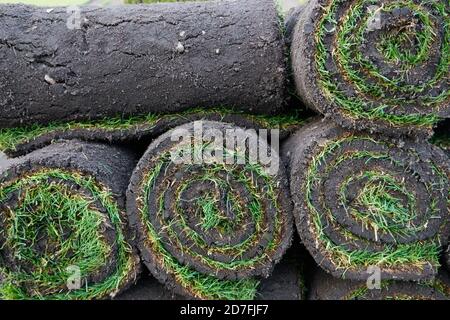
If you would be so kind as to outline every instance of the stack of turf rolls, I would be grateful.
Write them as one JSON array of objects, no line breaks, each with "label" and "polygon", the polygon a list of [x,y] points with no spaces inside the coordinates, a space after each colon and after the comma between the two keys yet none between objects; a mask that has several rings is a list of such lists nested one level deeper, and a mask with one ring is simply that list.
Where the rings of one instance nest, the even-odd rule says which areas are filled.
[{"label": "stack of turf rolls", "polygon": [[[449,40],[450,28],[449,5],[448,1],[371,1],[311,0],[304,6],[290,13],[297,22],[291,34],[291,60],[297,93],[303,103],[326,117],[313,119],[288,138],[282,149],[282,155],[288,165],[295,220],[301,240],[321,270],[317,270],[311,280],[309,299],[447,299],[449,295],[448,271],[440,265],[445,263],[443,256],[449,238],[450,162],[444,151],[428,142],[434,127],[450,115],[449,92]],[[381,281],[377,289],[372,291],[366,283],[374,277]],[[448,122],[442,122],[443,130],[448,130]]]},{"label": "stack of turf rolls", "polygon": [[[66,8],[42,8],[20,5],[0,5],[0,149],[8,158],[0,170],[0,299],[445,299],[449,298],[450,162],[448,155],[448,122],[440,121],[450,117],[449,92],[449,5],[447,1],[407,0],[312,0],[290,12],[285,20],[273,0],[213,0],[209,1],[137,1],[165,3],[127,5],[122,7],[80,7],[80,24],[68,24]],[[372,290],[369,281],[379,284]]]},{"label": "stack of turf rolls", "polygon": [[[302,121],[296,114],[281,114],[286,100],[286,52],[280,17],[275,4],[271,0],[242,2],[222,1],[144,5],[103,8],[81,7],[82,24],[77,28],[68,28],[65,8],[51,10],[21,5],[0,5],[0,87],[0,148],[9,158],[0,178],[0,299],[101,299],[135,297],[135,282],[147,298],[176,297],[203,299],[266,299],[283,296],[300,299],[303,294],[296,258],[270,278],[273,270],[291,244],[294,227],[287,175],[278,154],[268,141],[276,132],[268,129],[276,127],[282,139],[299,127]],[[271,161],[250,161],[255,142]],[[174,158],[193,149],[192,162],[174,161]],[[232,145],[210,138],[218,134],[234,138]],[[291,288],[277,287],[277,275]],[[197,128],[201,129],[199,144],[197,140]]]}]

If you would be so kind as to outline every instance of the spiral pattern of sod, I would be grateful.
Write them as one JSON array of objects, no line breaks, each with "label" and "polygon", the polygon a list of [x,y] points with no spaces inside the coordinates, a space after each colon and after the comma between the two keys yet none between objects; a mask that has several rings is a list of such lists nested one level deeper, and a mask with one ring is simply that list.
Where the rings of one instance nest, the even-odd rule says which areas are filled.
[{"label": "spiral pattern of sod", "polygon": [[[257,137],[256,132],[249,133],[229,124],[207,121],[201,121],[183,125],[163,134],[150,145],[134,171],[127,194],[127,210],[131,227],[137,232],[138,246],[143,261],[155,277],[176,293],[199,299],[251,299],[255,297],[259,277],[269,277],[275,263],[279,261],[291,242],[293,222],[287,180],[277,152],[269,148],[265,140],[258,141],[258,148],[270,150],[273,164],[280,164],[270,170],[269,165],[249,160],[247,153],[251,139]],[[211,131],[227,134],[230,129],[238,140],[245,143],[242,147],[224,146],[222,141],[211,142],[207,137]],[[190,154],[194,160],[201,155],[212,155],[202,161],[174,161],[173,155]],[[192,144],[197,124],[201,126],[203,135]],[[232,158],[236,161],[220,161],[221,157],[213,150],[221,150],[221,154]],[[185,139],[172,141],[173,133],[182,131]]]},{"label": "spiral pattern of sod", "polygon": [[307,105],[331,118],[346,128],[355,129],[366,129],[392,135],[408,134],[429,135],[434,124],[441,118],[448,118],[450,114],[449,65],[450,19],[448,1],[437,0],[398,0],[394,1],[374,0],[313,0],[308,2],[299,19],[295,32],[292,47],[292,60],[298,92]]},{"label": "spiral pattern of sod", "polygon": [[107,118],[95,121],[86,121],[56,122],[46,125],[37,124],[30,126],[0,129],[0,150],[10,157],[16,157],[21,156],[50,144],[53,140],[70,140],[74,139],[93,142],[122,143],[147,143],[170,129],[188,122],[200,120],[206,120],[226,122],[248,129],[256,129],[263,128],[280,130],[280,138],[283,139],[296,130],[306,119],[295,111],[289,114],[276,116],[252,115],[230,109],[220,108],[205,110],[195,108],[185,112],[173,114],[154,113],[142,116],[119,118]]},{"label": "spiral pattern of sod", "polygon": [[449,227],[449,161],[443,151],[428,143],[417,143],[407,140],[393,142],[380,136],[347,132],[334,124],[318,119],[301,128],[295,135],[288,139],[283,147],[283,153],[290,168],[290,183],[297,229],[304,244],[320,266],[337,277],[360,280],[366,279],[369,265],[381,268],[383,279],[419,280],[432,278],[436,273],[442,249],[448,241]]},{"label": "spiral pattern of sod", "polygon": [[55,144],[34,152],[15,162],[1,174],[0,185],[0,299],[104,299],[113,297],[132,283],[139,274],[139,259],[129,240],[129,232],[124,211],[125,192],[135,161],[133,156],[115,147],[71,141]]},{"label": "spiral pattern of sod", "polygon": [[308,298],[310,300],[450,300],[450,278],[447,271],[441,270],[434,280],[422,282],[394,281],[396,280],[382,281],[371,289],[369,289],[366,281],[355,281],[338,279],[330,275],[319,269],[318,268],[312,277]]}]

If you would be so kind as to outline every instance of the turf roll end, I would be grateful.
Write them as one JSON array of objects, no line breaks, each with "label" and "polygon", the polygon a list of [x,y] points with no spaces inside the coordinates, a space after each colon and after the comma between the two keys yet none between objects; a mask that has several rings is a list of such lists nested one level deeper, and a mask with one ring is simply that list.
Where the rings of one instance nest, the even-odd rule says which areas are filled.
[{"label": "turf roll end", "polygon": [[381,281],[378,288],[369,289],[367,285],[366,281],[354,281],[338,279],[326,273],[319,268],[313,276],[308,296],[308,300],[450,300],[450,278],[448,272],[442,270],[434,280],[419,283],[403,281]]},{"label": "turf roll end", "polygon": [[[277,152],[271,149],[263,139],[258,140],[258,149],[266,151],[270,150],[273,164],[278,163],[279,167],[271,167],[261,162],[249,160],[250,141],[258,138],[256,132],[246,131],[229,124],[209,121],[195,121],[178,127],[162,135],[151,144],[139,162],[133,174],[127,196],[127,206],[130,223],[138,235],[139,248],[144,262],[156,278],[177,293],[200,299],[254,299],[258,285],[258,278],[266,278],[271,274],[274,264],[279,261],[290,244],[293,226],[287,180]],[[218,136],[228,137],[229,133],[241,146],[225,144]],[[196,140],[199,127],[204,133]]]},{"label": "turf roll end", "polygon": [[347,128],[360,130],[365,129],[395,136],[404,134],[426,136],[430,135],[432,127],[442,118],[449,118],[450,112],[449,67],[450,63],[449,44],[450,27],[449,4],[444,1],[376,1],[311,0],[306,5],[299,18],[294,34],[292,45],[292,61],[298,93],[307,105]]},{"label": "turf roll end", "polygon": [[337,277],[360,280],[367,279],[367,270],[372,267],[380,267],[382,279],[398,279],[409,280],[430,279],[436,274],[441,252],[448,242],[449,226],[449,177],[450,173],[449,160],[442,150],[428,143],[417,143],[410,140],[390,140],[373,134],[351,133],[329,122],[318,119],[306,125],[286,141],[282,149],[285,162],[289,165],[291,193],[294,204],[294,215],[298,231],[303,243],[320,266]]},{"label": "turf roll end", "polygon": [[125,192],[135,161],[134,156],[120,149],[110,146],[72,141],[68,142],[58,142],[14,161],[0,175],[0,299],[104,299],[113,297],[137,279],[140,269],[139,259],[130,240],[130,235],[124,210]]}]

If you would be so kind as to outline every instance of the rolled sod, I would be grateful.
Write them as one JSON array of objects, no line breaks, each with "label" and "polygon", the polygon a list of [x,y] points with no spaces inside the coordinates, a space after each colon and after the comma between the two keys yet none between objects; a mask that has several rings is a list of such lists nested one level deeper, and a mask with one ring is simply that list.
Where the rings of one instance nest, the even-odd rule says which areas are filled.
[{"label": "rolled sod", "polygon": [[58,142],[12,162],[0,175],[0,299],[104,299],[113,297],[135,281],[140,271],[139,257],[131,242],[130,232],[124,211],[125,199],[125,192],[131,173],[136,162],[134,155],[115,147],[97,144],[72,141],[68,142]]},{"label": "rolled sod", "polygon": [[308,300],[450,300],[450,278],[448,272],[444,270],[441,271],[435,280],[421,283],[397,281],[381,281],[380,289],[369,289],[365,281],[355,281],[339,279],[332,276],[323,271],[318,268],[314,275],[309,289]]},{"label": "rolled sod", "polygon": [[80,7],[81,23],[79,27],[72,21],[78,16],[67,12],[66,8],[47,9],[20,5],[0,5],[0,102],[0,127],[12,127],[23,125],[46,124],[56,120],[63,121],[96,119],[117,116],[144,115],[153,112],[179,112],[193,107],[210,108],[218,106],[231,107],[253,113],[275,114],[283,108],[285,97],[285,48],[280,18],[273,0],[250,0],[243,2],[225,0],[108,7]]},{"label": "rolled sod", "polygon": [[[297,248],[292,246],[288,251],[280,263],[276,265],[271,275],[266,279],[261,280],[256,290],[255,300],[301,300],[305,299],[305,291],[302,262],[296,253]],[[137,284],[115,298],[119,300],[183,300],[187,298],[172,293],[153,277],[144,275],[138,280]]]},{"label": "rolled sod", "polygon": [[432,126],[441,118],[448,118],[450,114],[449,66],[450,62],[449,46],[450,36],[450,27],[449,4],[445,1],[423,1],[409,0],[405,1],[333,0],[311,0],[305,5],[295,30],[291,50],[292,61],[298,94],[309,107],[315,109],[344,127],[352,129],[365,129],[396,136],[405,134],[418,135],[430,135]]},{"label": "rolled sod", "polygon": [[141,116],[127,117],[118,117],[87,121],[54,122],[47,125],[40,125],[36,124],[24,127],[6,128],[0,129],[0,151],[11,157],[21,156],[50,144],[54,141],[62,139],[67,140],[76,139],[86,141],[122,144],[147,144],[153,139],[172,128],[190,122],[198,120],[206,120],[228,122],[247,129],[279,129],[281,140],[286,138],[305,122],[306,118],[296,112],[273,116],[261,115],[253,115],[228,109],[220,108],[205,110],[195,108],[184,112],[172,114],[154,113]]},{"label": "rolled sod", "polygon": [[337,277],[360,280],[367,279],[367,269],[372,266],[380,267],[383,279],[415,280],[432,278],[438,270],[440,252],[448,242],[449,226],[449,160],[441,149],[428,143],[418,143],[411,140],[389,140],[375,134],[353,133],[322,119],[317,119],[303,127],[286,141],[282,148],[282,153],[289,168],[291,193],[294,204],[294,215],[298,231],[302,241],[319,266]]},{"label": "rolled sod", "polygon": [[[198,121],[180,126],[162,135],[151,143],[133,173],[127,195],[127,208],[130,224],[136,233],[142,260],[154,276],[170,290],[188,297],[200,299],[251,299],[255,297],[259,278],[267,278],[290,244],[293,226],[291,202],[284,168],[275,150],[269,147],[263,138],[257,142],[259,150],[271,151],[271,162],[261,161],[251,157],[253,143],[257,137],[256,131],[246,131],[226,123],[207,121]],[[235,136],[239,145],[226,144],[220,139],[210,138],[212,134],[220,134],[226,137]]]}]

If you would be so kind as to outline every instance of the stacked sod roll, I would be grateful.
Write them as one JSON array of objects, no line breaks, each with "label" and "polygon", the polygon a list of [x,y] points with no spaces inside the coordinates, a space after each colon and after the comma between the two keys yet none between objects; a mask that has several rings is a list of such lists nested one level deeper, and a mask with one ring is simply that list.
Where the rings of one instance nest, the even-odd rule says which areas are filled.
[{"label": "stacked sod roll", "polygon": [[59,121],[44,125],[38,124],[26,126],[0,129],[0,151],[11,157],[18,157],[51,144],[55,140],[69,140],[76,139],[86,141],[119,144],[145,145],[168,130],[183,124],[199,120],[221,121],[234,124],[245,129],[265,129],[270,130],[274,128],[280,131],[280,139],[284,139],[299,128],[306,119],[296,113],[288,113],[275,116],[249,114],[239,111],[223,108],[216,108],[209,110],[204,110],[200,108],[194,108],[180,113],[151,113],[144,116],[120,117],[105,118],[100,120],[72,121],[67,122]]},{"label": "stacked sod roll", "polygon": [[385,1],[353,0],[349,1],[337,0],[311,0],[305,6],[301,13],[294,33],[291,50],[293,67],[298,93],[306,105],[330,118],[341,126],[351,129],[375,131],[388,135],[428,135],[439,119],[450,117],[449,91],[450,37],[450,26],[449,5],[447,1],[425,1],[407,0]]},{"label": "stacked sod roll", "polygon": [[[434,137],[435,147],[424,140],[438,120],[449,117],[449,5],[441,1],[314,0],[290,12],[284,26],[272,0],[223,0],[109,8],[81,8],[81,25],[69,27],[66,9],[43,9],[14,5],[0,6],[0,151],[14,158],[0,174],[0,299],[303,299],[305,285],[310,285],[308,299],[445,299],[450,297],[448,271],[439,264],[448,265],[450,165],[444,139]],[[287,71],[292,69],[299,97],[309,108],[326,115],[303,124],[310,113],[286,112]],[[301,241],[313,259],[313,277],[303,280],[304,260],[309,260],[296,245],[284,256],[292,241],[294,221]],[[381,289],[369,290],[366,280],[379,271]],[[281,128],[279,140],[272,129],[265,135],[256,130]],[[285,138],[280,160],[277,143]],[[148,270],[140,281],[141,261]],[[291,57],[286,56],[285,45],[291,46]]]},{"label": "stacked sod roll", "polygon": [[434,280],[420,283],[415,282],[397,281],[382,281],[371,289],[369,287],[365,281],[347,281],[333,277],[322,270],[318,269],[312,278],[312,281],[308,296],[308,300],[446,300],[450,299],[450,278],[448,272],[442,270]]},{"label": "stacked sod roll", "polygon": [[126,288],[138,277],[140,268],[139,259],[131,238],[124,210],[125,204],[125,191],[132,171],[136,161],[133,155],[116,147],[72,141],[57,143],[39,150],[11,163],[1,174],[0,183],[0,241],[1,245],[0,266],[0,299],[103,299],[113,297]]},{"label": "stacked sod roll", "polygon": [[223,106],[260,114],[275,114],[283,110],[286,98],[285,82],[286,66],[285,48],[280,18],[273,0],[248,0],[244,2],[222,0],[212,1],[169,3],[107,7],[80,7],[79,25],[69,18],[66,8],[47,9],[20,5],[0,5],[0,12],[0,90],[0,127],[43,124],[58,121],[101,119],[106,117],[140,115],[158,112],[179,112],[193,107],[209,108]]},{"label": "stacked sod roll", "polygon": [[[281,262],[276,265],[270,277],[265,279],[261,279],[255,295],[255,300],[290,300],[295,301],[304,299],[305,291],[306,290],[303,275],[303,261],[299,257],[299,248],[293,245],[288,251]],[[114,298],[118,300],[185,300],[185,296],[175,294],[166,288],[152,276],[147,276],[143,275],[139,280],[136,285]]]},{"label": "stacked sod roll", "polygon": [[441,250],[448,243],[449,227],[449,162],[443,151],[429,143],[416,143],[408,139],[395,141],[378,135],[346,131],[331,122],[318,119],[306,125],[286,141],[282,152],[288,164],[292,199],[295,205],[294,216],[301,239],[317,263],[323,268],[335,276],[349,279],[366,280],[368,267],[380,267],[382,279],[420,280],[433,278],[437,272]]},{"label": "stacked sod roll", "polygon": [[[258,282],[254,279],[269,277],[275,263],[279,261],[291,242],[292,228],[291,205],[287,181],[282,164],[276,152],[269,147],[264,139],[258,139],[255,132],[243,130],[232,125],[219,122],[201,121],[183,125],[167,132],[152,142],[134,171],[127,194],[127,208],[130,224],[137,233],[138,245],[143,261],[155,277],[176,293],[199,299],[254,299]],[[272,157],[270,165],[249,160],[253,143],[257,143],[259,151],[270,152]],[[224,137],[230,134],[238,141],[245,144],[225,146],[223,141],[208,140],[218,134]],[[203,131],[200,140],[196,139],[198,125]]]}]

